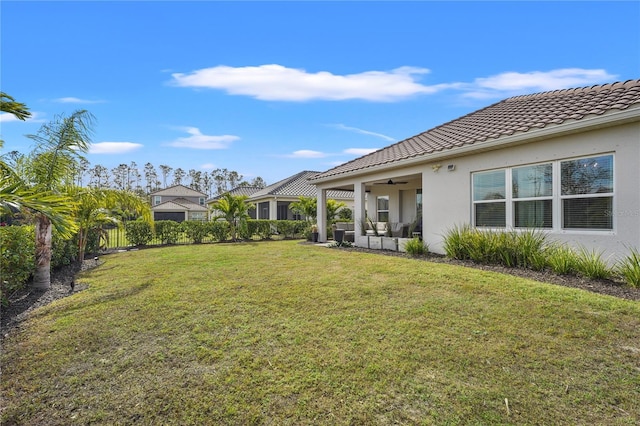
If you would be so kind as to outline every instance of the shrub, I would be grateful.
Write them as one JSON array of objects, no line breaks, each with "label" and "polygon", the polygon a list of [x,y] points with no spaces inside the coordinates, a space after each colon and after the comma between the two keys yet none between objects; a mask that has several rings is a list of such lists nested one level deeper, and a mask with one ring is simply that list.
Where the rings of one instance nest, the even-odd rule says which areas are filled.
[{"label": "shrub", "polygon": [[202,243],[205,238],[210,234],[211,228],[207,222],[199,221],[185,221],[180,224],[180,229],[185,233],[186,237],[192,241],[196,244]]},{"label": "shrub", "polygon": [[142,221],[128,221],[125,226],[125,233],[126,237],[130,244],[137,246],[145,246],[152,240],[153,236],[153,232],[150,224],[146,222]]},{"label": "shrub", "polygon": [[272,225],[275,225],[275,221],[260,219],[255,220],[251,220],[247,221],[248,231],[248,238],[252,238],[255,234],[261,239],[269,239],[273,233],[272,229]]},{"label": "shrub", "polygon": [[466,246],[466,240],[471,229],[469,225],[457,226],[457,225],[445,232],[444,241],[444,250],[446,255],[451,258],[461,260],[468,260],[469,258]]},{"label": "shrub", "polygon": [[590,251],[585,248],[581,248],[576,257],[576,272],[579,274],[592,279],[605,279],[610,277],[612,273],[606,262],[602,258],[602,252],[598,252],[594,250]]},{"label": "shrub", "polygon": [[545,254],[546,235],[540,231],[535,229],[504,231],[486,231],[473,228],[468,225],[452,227],[445,235],[444,246],[446,256],[461,260],[471,260],[477,263],[497,264],[509,267],[521,267],[539,270],[544,269],[546,263]]},{"label": "shrub", "polygon": [[52,249],[51,268],[57,268],[63,266],[69,265],[77,260],[78,252],[78,245],[77,236],[70,239],[63,239],[54,229],[52,233]]},{"label": "shrub", "polygon": [[517,266],[538,270],[544,269],[546,261],[545,250],[547,236],[541,231],[537,229],[528,229],[520,231],[514,231],[510,233],[513,239],[512,246],[515,252],[516,262]]},{"label": "shrub", "polygon": [[3,305],[6,305],[8,295],[24,286],[35,270],[35,235],[34,226],[4,226],[0,227],[0,271],[2,271],[0,282],[0,298]]},{"label": "shrub", "polygon": [[632,287],[640,287],[640,252],[636,249],[631,249],[631,253],[625,258],[618,262],[617,267],[617,271],[623,278],[627,284]]},{"label": "shrub", "polygon": [[411,240],[407,241],[404,247],[406,251],[410,256],[415,257],[425,255],[428,251],[428,247],[423,241],[418,238],[412,238]]},{"label": "shrub", "polygon": [[574,251],[570,248],[564,245],[552,245],[546,249],[546,262],[548,267],[556,274],[565,275],[574,274],[576,270],[576,263],[577,257]]},{"label": "shrub", "polygon": [[300,221],[286,220],[280,220],[275,222],[276,224],[278,233],[282,234],[286,238],[295,238],[296,233],[300,228],[300,224],[304,222]]},{"label": "shrub", "polygon": [[155,222],[155,234],[156,238],[160,240],[162,244],[173,244],[177,243],[180,232],[180,223],[170,220],[161,220]]},{"label": "shrub", "polygon": [[215,240],[219,242],[224,241],[228,238],[229,234],[229,226],[228,222],[220,220],[216,220],[209,223],[210,233]]}]

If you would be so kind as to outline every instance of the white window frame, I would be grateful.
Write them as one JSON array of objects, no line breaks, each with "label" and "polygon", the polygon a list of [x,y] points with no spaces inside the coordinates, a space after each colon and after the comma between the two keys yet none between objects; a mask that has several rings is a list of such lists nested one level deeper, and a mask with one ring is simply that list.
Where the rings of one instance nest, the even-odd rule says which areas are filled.
[{"label": "white window frame", "polygon": [[[389,222],[389,205],[390,199],[388,195],[382,195],[376,197],[376,218],[377,222]],[[386,199],[387,203],[387,209],[380,209],[379,207],[379,203],[380,199]],[[387,220],[380,220],[380,213],[386,213],[387,216]]]},{"label": "white window frame", "polygon": [[[601,198],[612,198],[612,209],[615,209],[616,199],[616,161],[615,154],[611,152],[602,153],[519,165],[503,168],[480,170],[471,173],[471,222],[474,227],[489,229],[532,229],[522,226],[515,227],[515,202],[528,201],[552,200],[552,227],[539,228],[548,231],[563,233],[608,233],[613,234],[617,231],[615,217],[611,221],[611,228],[565,228],[563,221],[563,200],[568,199]],[[611,156],[613,172],[612,181],[612,192],[608,193],[566,195],[562,195],[561,188],[561,164],[565,162],[599,157]],[[552,196],[517,198],[513,196],[512,173],[513,169],[547,164],[552,164]],[[483,173],[505,171],[505,199],[487,200],[474,200],[474,175]],[[505,226],[486,226],[476,225],[476,204],[493,203],[505,203]]]},{"label": "white window frame", "polygon": [[[510,178],[510,173],[508,173],[508,169],[500,168],[498,169],[486,170],[473,172],[471,178],[471,191],[472,209],[471,213],[473,226],[484,228],[492,228],[501,229],[508,226],[509,222],[510,211],[508,199],[509,193],[511,189]],[[489,173],[494,173],[501,171],[504,173],[505,181],[505,198],[500,198],[484,200],[475,200],[474,191],[475,187],[474,182],[474,175],[479,175]],[[488,204],[505,204],[505,226],[494,226],[476,225],[476,205],[486,205]]]},{"label": "white window frame", "polygon": [[154,198],[154,205],[157,205],[161,203],[161,201],[162,197],[158,195],[155,195]]},{"label": "white window frame", "polygon": [[[553,229],[557,223],[554,214],[556,201],[554,199],[554,194],[557,193],[555,189],[555,181],[557,174],[554,162],[544,162],[538,163],[510,167],[507,172],[509,185],[511,186],[509,194],[511,199],[510,201],[511,209],[512,227],[519,229],[529,229],[533,227],[523,226],[516,226],[516,211],[515,206],[517,202],[536,201],[552,200],[551,207],[552,210],[551,215],[551,221],[552,223],[550,227],[538,227],[541,229]],[[513,170],[516,169],[528,168],[538,166],[544,166],[546,165],[550,165],[552,174],[551,187],[552,193],[549,195],[529,197],[517,197],[513,196]]]}]

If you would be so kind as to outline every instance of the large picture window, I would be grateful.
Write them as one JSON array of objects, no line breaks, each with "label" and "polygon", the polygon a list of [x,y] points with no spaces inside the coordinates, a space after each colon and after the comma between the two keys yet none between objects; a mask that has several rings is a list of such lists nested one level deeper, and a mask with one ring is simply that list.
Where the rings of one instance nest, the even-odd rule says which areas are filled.
[{"label": "large picture window", "polygon": [[614,190],[614,155],[601,155],[597,156],[473,173],[472,181],[473,219],[476,227],[495,227],[536,228],[576,230],[613,230],[613,222],[612,218]]}]

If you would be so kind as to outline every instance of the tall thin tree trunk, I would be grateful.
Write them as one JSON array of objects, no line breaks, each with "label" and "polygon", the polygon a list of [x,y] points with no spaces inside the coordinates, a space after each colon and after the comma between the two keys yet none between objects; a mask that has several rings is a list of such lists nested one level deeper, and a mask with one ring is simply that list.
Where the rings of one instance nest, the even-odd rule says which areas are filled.
[{"label": "tall thin tree trunk", "polygon": [[35,251],[36,269],[33,280],[33,287],[39,289],[49,289],[51,286],[51,276],[50,271],[51,267],[52,245],[52,228],[51,221],[46,217],[38,214],[38,219],[36,223],[35,230],[36,246]]}]

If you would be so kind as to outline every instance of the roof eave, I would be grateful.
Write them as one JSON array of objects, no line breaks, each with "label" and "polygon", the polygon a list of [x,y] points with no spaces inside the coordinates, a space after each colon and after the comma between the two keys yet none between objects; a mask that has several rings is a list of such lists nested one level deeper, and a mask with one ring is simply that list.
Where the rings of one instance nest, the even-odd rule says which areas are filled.
[{"label": "roof eave", "polygon": [[310,182],[315,185],[341,180],[347,177],[358,177],[372,173],[396,169],[436,161],[463,156],[471,154],[498,149],[507,145],[515,145],[533,142],[544,139],[606,127],[640,121],[640,106],[610,113],[533,130],[522,133],[501,137],[493,140],[476,144],[471,144],[460,147],[450,148],[449,150],[420,155],[402,160],[333,175],[322,178],[311,178]]}]

